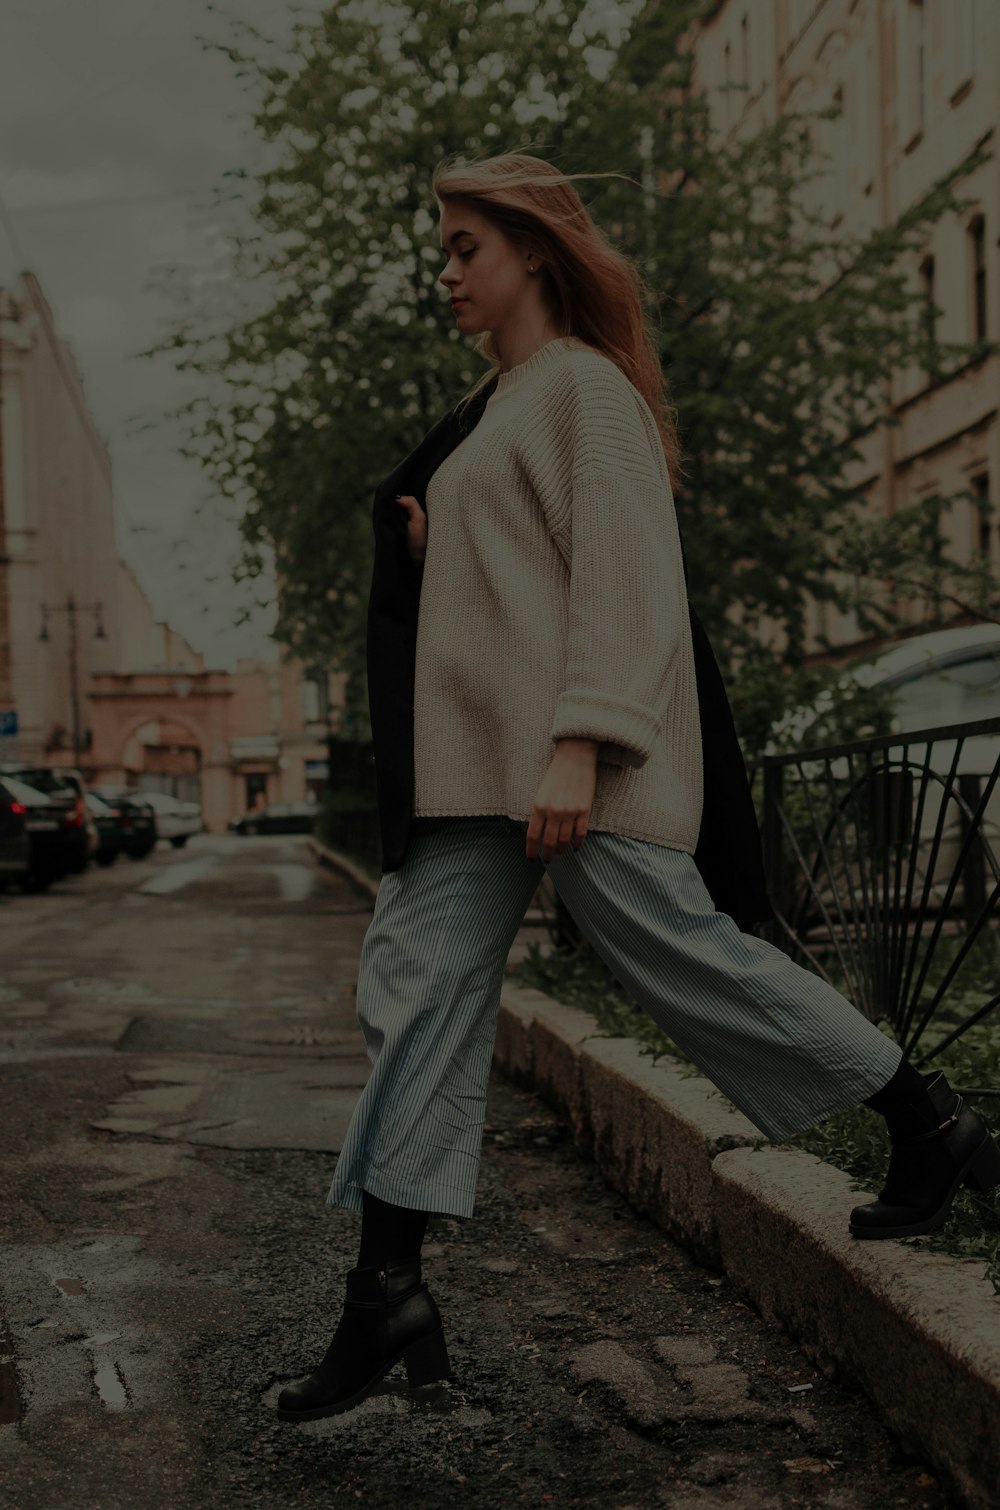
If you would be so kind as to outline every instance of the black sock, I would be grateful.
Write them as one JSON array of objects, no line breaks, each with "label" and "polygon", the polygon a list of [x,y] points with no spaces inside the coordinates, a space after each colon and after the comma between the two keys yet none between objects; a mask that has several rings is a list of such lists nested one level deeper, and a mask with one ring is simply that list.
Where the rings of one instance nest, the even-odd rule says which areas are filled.
[{"label": "black sock", "polygon": [[885,1118],[890,1134],[917,1134],[936,1124],[936,1116],[927,1094],[927,1085],[923,1076],[904,1058],[883,1090],[866,1099],[865,1104],[871,1107]]},{"label": "black sock", "polygon": [[363,1205],[361,1242],[357,1267],[375,1267],[380,1265],[410,1261],[419,1257],[428,1219],[429,1213],[388,1203],[364,1190],[362,1196]]}]

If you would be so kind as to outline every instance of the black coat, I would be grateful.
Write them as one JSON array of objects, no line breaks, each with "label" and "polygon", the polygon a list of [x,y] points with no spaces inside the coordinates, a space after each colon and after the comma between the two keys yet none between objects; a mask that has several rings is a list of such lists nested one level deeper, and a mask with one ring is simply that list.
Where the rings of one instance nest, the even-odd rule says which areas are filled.
[{"label": "black coat", "polygon": [[[414,795],[414,693],[416,636],[422,569],[409,556],[406,540],[407,512],[393,500],[396,494],[412,495],[426,508],[426,486],[441,463],[477,423],[494,386],[492,382],[478,394],[461,418],[453,409],[437,422],[418,445],[375,489],[373,504],[375,547],[368,615],[367,674],[379,810],[383,874],[401,867],[407,847]],[[689,603],[701,722],[705,797],[700,833],[694,858],[717,909],[729,913],[743,929],[773,917],[764,874],[759,831],[745,766],[721,673],[706,635]]]}]

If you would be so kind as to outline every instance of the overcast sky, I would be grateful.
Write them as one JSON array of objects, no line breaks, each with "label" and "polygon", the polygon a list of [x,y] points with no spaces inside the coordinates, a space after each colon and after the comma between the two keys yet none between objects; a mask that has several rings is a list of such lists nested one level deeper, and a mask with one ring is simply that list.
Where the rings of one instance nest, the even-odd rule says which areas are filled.
[{"label": "overcast sky", "polygon": [[229,17],[250,21],[271,36],[286,37],[294,12],[314,13],[314,7],[258,0],[0,0],[0,283],[9,286],[22,267],[34,271],[82,373],[89,407],[111,452],[120,554],[134,566],[157,614],[187,636],[213,667],[233,666],[239,655],[276,657],[270,609],[256,610],[251,624],[233,627],[240,610],[271,591],[232,583],[239,542],[231,504],[227,518],[205,472],[177,455],[178,429],[163,416],[188,390],[168,359],[140,360],[136,354],[163,334],[178,310],[163,284],[162,269],[176,264],[198,278],[218,277],[225,258],[221,230],[238,213],[212,192],[226,189],[225,170],[257,162],[261,148],[245,123],[252,101],[228,59],[201,46],[199,36],[230,42],[238,35]]}]

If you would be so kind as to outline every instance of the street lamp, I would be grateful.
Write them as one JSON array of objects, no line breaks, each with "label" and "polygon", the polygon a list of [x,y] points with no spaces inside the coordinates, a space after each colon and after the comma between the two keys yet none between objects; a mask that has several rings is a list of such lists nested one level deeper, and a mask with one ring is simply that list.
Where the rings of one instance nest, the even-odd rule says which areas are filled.
[{"label": "street lamp", "polygon": [[76,613],[81,612],[93,613],[96,618],[95,639],[107,639],[102,620],[102,603],[78,604],[70,593],[65,604],[57,605],[41,604],[42,626],[38,636],[39,641],[49,641],[48,618],[50,614],[67,613],[69,618],[69,640],[68,649],[73,731],[74,764],[79,768],[82,752],[78,680]]}]

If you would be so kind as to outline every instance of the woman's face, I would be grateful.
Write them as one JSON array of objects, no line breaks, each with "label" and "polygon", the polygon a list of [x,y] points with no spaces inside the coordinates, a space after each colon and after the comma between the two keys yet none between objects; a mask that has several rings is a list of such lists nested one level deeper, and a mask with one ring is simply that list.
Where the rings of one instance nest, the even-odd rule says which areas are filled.
[{"label": "woman's face", "polygon": [[[511,328],[525,309],[525,298],[535,299],[533,286],[540,281],[541,269],[538,256],[519,251],[502,232],[474,210],[447,204],[442,206],[439,225],[442,258],[446,262],[439,277],[453,300],[461,298],[462,302],[452,306],[456,324],[465,333],[496,332]],[[529,261],[536,267],[534,275],[528,271]]]}]

